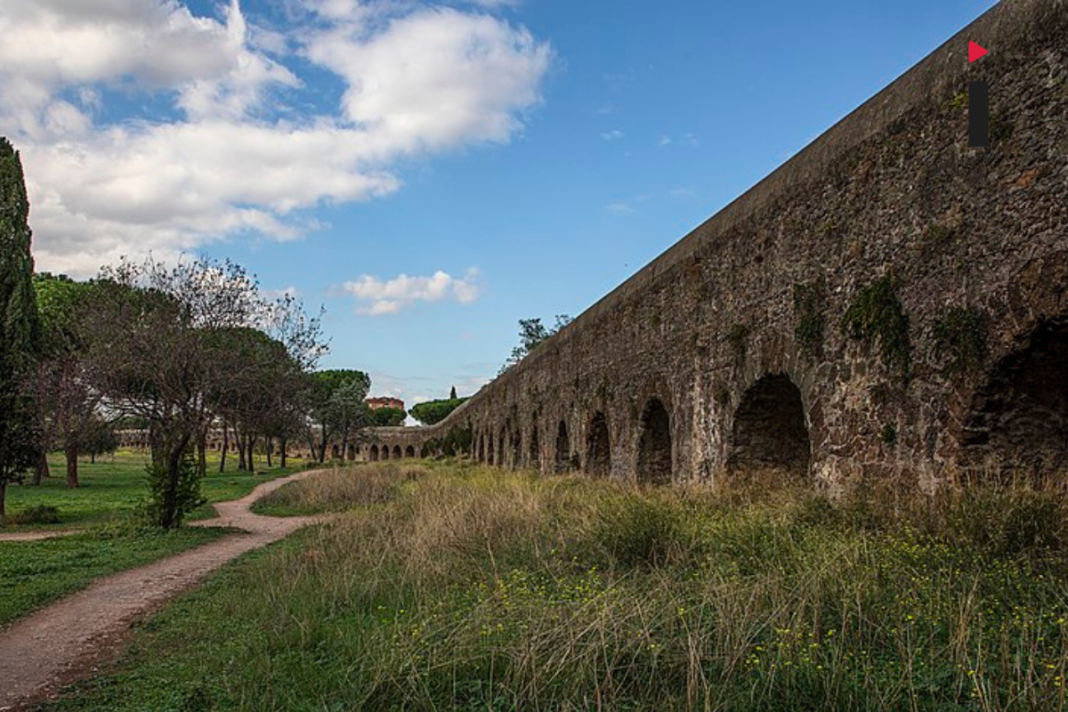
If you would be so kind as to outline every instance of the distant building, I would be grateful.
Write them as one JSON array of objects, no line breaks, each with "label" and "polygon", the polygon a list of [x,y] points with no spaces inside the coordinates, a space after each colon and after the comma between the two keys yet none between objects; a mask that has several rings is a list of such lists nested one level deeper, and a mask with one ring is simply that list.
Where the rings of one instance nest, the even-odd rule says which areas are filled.
[{"label": "distant building", "polygon": [[405,409],[404,401],[396,398],[387,397],[366,398],[366,403],[371,410],[375,410],[383,408],[393,408],[403,410]]}]

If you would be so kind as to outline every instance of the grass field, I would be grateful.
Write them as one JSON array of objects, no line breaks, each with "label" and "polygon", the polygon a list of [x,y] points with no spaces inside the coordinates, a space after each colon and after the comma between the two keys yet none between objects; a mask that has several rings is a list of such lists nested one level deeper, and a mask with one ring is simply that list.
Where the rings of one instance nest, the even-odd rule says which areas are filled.
[{"label": "grass field", "polygon": [[926,499],[907,489],[866,492],[835,504],[808,490],[754,486],[716,492],[684,489],[641,491],[604,481],[509,474],[474,466],[390,464],[323,475],[318,482],[288,486],[268,505],[291,511],[349,510],[334,525],[312,529],[234,564],[139,628],[127,656],[107,675],[78,685],[47,710],[1050,710],[1067,709],[1064,684],[1068,668],[1068,512],[1062,495],[1020,489],[964,491]]},{"label": "grass field", "polygon": [[31,542],[0,542],[0,627],[71,592],[82,589],[98,578],[178,553],[213,540],[225,534],[227,530],[211,528],[187,528],[170,532],[155,530],[126,531],[97,528],[94,532]]},{"label": "grass field", "polygon": [[[99,458],[94,465],[87,460],[79,462],[80,487],[68,490],[65,480],[65,461],[61,453],[53,453],[49,458],[53,478],[43,480],[41,486],[13,485],[7,489],[7,508],[9,514],[16,514],[31,506],[44,505],[58,507],[60,522],[55,524],[13,525],[0,528],[0,532],[26,531],[48,529],[82,528],[108,522],[127,515],[146,499],[148,491],[145,472],[149,457],[145,451],[121,450],[113,456]],[[192,514],[193,519],[214,516],[209,503],[239,498],[249,493],[255,486],[271,479],[304,469],[303,461],[291,459],[289,469],[275,468],[258,475],[236,471],[236,461],[229,457],[227,473],[218,473],[218,453],[209,453],[208,474],[202,482],[202,492],[209,502]],[[258,471],[265,471],[265,461],[257,459]]]},{"label": "grass field", "polygon": [[[37,487],[26,485],[8,487],[8,513],[16,513],[34,505],[57,506],[61,522],[54,524],[25,525],[0,527],[0,533],[54,529],[79,529],[85,533],[50,540],[30,542],[0,541],[0,627],[66,594],[84,588],[97,578],[180,552],[218,538],[226,532],[218,529],[185,529],[167,533],[139,526],[132,515],[148,495],[145,475],[146,453],[122,450],[113,457],[99,459],[95,464],[80,462],[80,488],[66,488],[62,455],[54,455],[50,460],[54,477]],[[214,516],[210,503],[239,498],[249,493],[256,485],[303,468],[275,469],[260,475],[230,471],[220,475],[216,458],[202,484],[202,492],[209,502],[192,514],[191,519]]]}]

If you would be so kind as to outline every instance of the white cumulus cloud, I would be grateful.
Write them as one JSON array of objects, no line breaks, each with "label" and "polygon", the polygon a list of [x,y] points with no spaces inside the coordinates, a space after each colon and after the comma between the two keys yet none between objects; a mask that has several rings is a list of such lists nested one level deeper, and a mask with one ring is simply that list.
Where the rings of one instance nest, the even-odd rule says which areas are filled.
[{"label": "white cumulus cloud", "polygon": [[[318,225],[313,212],[318,205],[373,199],[400,189],[399,162],[473,144],[506,143],[522,130],[525,112],[540,101],[539,86],[551,62],[552,50],[525,29],[481,10],[468,12],[421,2],[386,3],[375,0],[298,0],[305,10],[291,26],[262,28],[246,19],[238,0],[231,0],[218,17],[199,17],[178,0],[2,0],[0,14],[0,128],[22,152],[31,200],[36,260],[41,269],[86,275],[120,256],[152,252],[164,258],[212,241],[247,234],[285,240],[297,238]],[[323,107],[306,99],[308,62],[332,73],[344,88],[337,105]]]},{"label": "white cumulus cloud", "polygon": [[403,274],[387,281],[373,275],[364,275],[343,285],[343,291],[356,299],[358,303],[356,310],[359,314],[377,316],[396,313],[419,302],[455,301],[461,304],[469,304],[477,300],[481,293],[477,269],[471,267],[461,279],[440,270],[429,276],[410,276]]}]

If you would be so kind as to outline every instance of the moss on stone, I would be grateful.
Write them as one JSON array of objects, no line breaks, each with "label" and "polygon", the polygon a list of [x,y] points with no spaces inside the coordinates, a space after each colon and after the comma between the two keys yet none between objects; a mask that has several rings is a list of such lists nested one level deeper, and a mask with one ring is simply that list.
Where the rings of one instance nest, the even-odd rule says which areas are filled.
[{"label": "moss on stone", "polygon": [[801,284],[795,284],[793,290],[793,300],[796,323],[795,328],[795,336],[797,343],[805,353],[813,357],[820,353],[824,339],[825,314],[826,308],[825,287],[821,279],[809,283]]},{"label": "moss on stone", "polygon": [[846,336],[878,347],[883,364],[904,378],[909,376],[911,369],[911,350],[909,332],[909,319],[896,293],[898,280],[892,273],[888,273],[856,293],[841,322],[842,330]]},{"label": "moss on stone", "polygon": [[965,375],[981,371],[986,359],[987,351],[987,336],[986,321],[983,314],[978,310],[967,307],[954,307],[944,310],[935,323],[933,333],[936,355],[945,361],[942,371],[945,376]]}]

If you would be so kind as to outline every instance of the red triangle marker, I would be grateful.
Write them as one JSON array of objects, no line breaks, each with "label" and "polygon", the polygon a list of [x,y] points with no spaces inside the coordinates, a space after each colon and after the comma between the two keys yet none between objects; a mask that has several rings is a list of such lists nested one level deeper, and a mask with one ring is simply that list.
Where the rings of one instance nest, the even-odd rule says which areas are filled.
[{"label": "red triangle marker", "polygon": [[969,41],[969,63],[973,63],[990,52],[973,41]]}]

